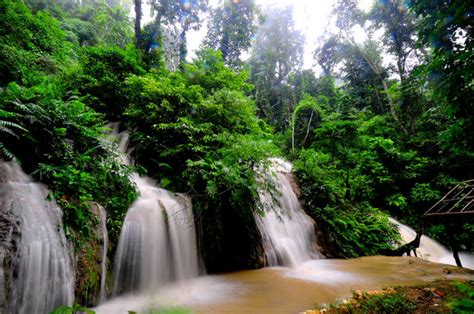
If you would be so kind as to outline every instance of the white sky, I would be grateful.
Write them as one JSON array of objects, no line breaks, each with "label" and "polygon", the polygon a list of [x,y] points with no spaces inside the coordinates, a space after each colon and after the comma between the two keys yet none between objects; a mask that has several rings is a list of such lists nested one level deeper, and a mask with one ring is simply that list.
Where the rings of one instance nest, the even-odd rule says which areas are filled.
[{"label": "white sky", "polygon": [[[295,24],[296,28],[300,30],[305,37],[304,68],[313,68],[314,62],[312,54],[315,48],[317,39],[323,35],[329,24],[331,9],[336,0],[255,0],[257,5],[262,7],[273,6],[273,7],[293,5]],[[188,42],[188,49],[189,53],[188,57],[192,58],[195,56],[194,52],[199,49],[200,44],[206,33],[206,20],[199,31],[190,31],[187,36]],[[359,0],[359,6],[363,9],[367,10],[371,5],[374,0]],[[148,6],[144,5],[144,23],[149,21],[147,12],[149,12]],[[356,32],[356,38],[361,40],[365,37],[363,33]],[[210,6],[216,6],[219,0],[209,0]]]}]

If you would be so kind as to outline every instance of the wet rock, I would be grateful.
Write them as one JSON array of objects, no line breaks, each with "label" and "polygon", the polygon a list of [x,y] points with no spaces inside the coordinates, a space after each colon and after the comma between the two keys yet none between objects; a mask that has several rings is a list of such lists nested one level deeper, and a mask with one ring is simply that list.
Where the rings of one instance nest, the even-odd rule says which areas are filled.
[{"label": "wet rock", "polygon": [[[5,212],[0,212],[0,313],[6,313],[9,297],[9,285],[10,283],[9,278],[11,275],[10,263],[12,254],[15,251],[18,235],[15,222],[11,219],[13,218]],[[4,210],[2,204],[0,200],[0,209]]]},{"label": "wet rock", "polygon": [[75,250],[76,252],[75,260],[76,264],[76,283],[75,287],[76,303],[91,307],[99,304],[101,276],[102,271],[101,267],[102,259],[102,250],[104,241],[100,214],[98,204],[92,203],[89,211],[93,214],[94,218],[90,223],[91,232],[89,238],[83,239],[83,242],[81,246]]}]

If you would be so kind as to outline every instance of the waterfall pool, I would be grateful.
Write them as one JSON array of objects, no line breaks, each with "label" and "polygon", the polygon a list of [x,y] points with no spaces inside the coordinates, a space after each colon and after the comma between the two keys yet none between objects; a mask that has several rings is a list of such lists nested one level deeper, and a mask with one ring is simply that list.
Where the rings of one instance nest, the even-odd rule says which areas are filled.
[{"label": "waterfall pool", "polygon": [[345,260],[325,259],[311,260],[293,268],[283,267],[272,267],[255,270],[242,271],[233,273],[199,277],[167,286],[148,294],[122,296],[112,299],[96,308],[98,314],[112,313],[117,314],[129,311],[145,311],[150,308],[167,307],[187,307],[194,313],[296,313],[313,308],[318,304],[335,302],[339,299],[349,297],[353,289],[373,290],[392,285],[413,285],[444,278],[453,279],[474,279],[474,272],[447,265],[433,263],[413,257],[396,257],[374,256]]}]

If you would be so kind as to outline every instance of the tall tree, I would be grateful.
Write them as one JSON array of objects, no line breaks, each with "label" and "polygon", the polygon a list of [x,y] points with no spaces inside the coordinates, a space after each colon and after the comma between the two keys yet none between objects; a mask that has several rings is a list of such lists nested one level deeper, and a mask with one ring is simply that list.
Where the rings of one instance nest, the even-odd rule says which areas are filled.
[{"label": "tall tree", "polygon": [[425,67],[425,72],[429,80],[433,85],[433,95],[436,102],[444,108],[450,120],[450,124],[446,131],[442,133],[443,149],[449,153],[452,167],[458,172],[459,177],[471,179],[474,175],[472,168],[474,160],[474,64],[473,60],[474,42],[474,17],[472,13],[472,2],[460,0],[442,1],[438,0],[432,1],[418,0],[411,1],[412,9],[420,19],[419,27],[420,44],[429,45],[433,51]]},{"label": "tall tree", "polygon": [[[374,53],[375,49],[364,49],[364,46],[360,44],[355,40],[354,31],[355,26],[364,27],[365,21],[364,13],[358,8],[356,0],[338,0],[333,9],[333,13],[336,18],[336,25],[339,30],[338,36],[345,42],[344,45],[352,47],[354,53],[358,54],[363,59],[382,86],[383,92],[386,96],[388,103],[389,110],[393,118],[402,130],[406,133],[409,133],[399,115],[397,103],[392,95],[386,73],[386,69],[383,67],[378,54]],[[368,43],[368,48],[372,45],[370,41]]]},{"label": "tall tree", "polygon": [[[386,69],[382,65],[382,61],[381,50],[375,41],[369,39],[362,44],[354,45],[343,37],[335,35],[330,35],[315,52],[316,60],[321,67],[326,78],[338,77],[343,79],[345,83],[343,88],[351,98],[352,106],[361,109],[370,108],[374,113],[381,114],[388,112],[386,106],[387,101],[383,86],[381,82],[381,78],[386,80],[388,76]],[[374,71],[375,68],[378,72]]]},{"label": "tall tree", "polygon": [[420,95],[416,93],[418,89],[409,87],[417,81],[412,79],[408,82],[412,70],[421,63],[425,52],[422,45],[417,45],[416,18],[413,12],[409,11],[405,1],[399,0],[388,0],[375,3],[368,17],[373,22],[372,29],[384,28],[384,34],[382,40],[386,53],[394,57],[394,65],[390,65],[390,70],[399,76],[400,81],[399,90],[401,96],[400,101],[401,114],[407,117],[402,120],[407,120],[408,128],[411,134],[415,133],[416,120],[421,113],[420,102],[418,101]]},{"label": "tall tree", "polygon": [[[391,97],[390,101],[395,102],[393,95],[387,95],[382,80],[386,81],[388,77],[388,72],[382,65],[382,60],[381,51],[376,42],[372,40],[368,40],[363,44],[359,44],[357,47],[352,45],[346,45],[343,54],[345,63],[342,68],[343,78],[347,83],[345,88],[353,100],[355,105],[358,109],[371,108],[374,113],[383,114],[387,112],[386,103],[388,102],[387,97]],[[372,69],[375,67],[380,72],[376,72]]]},{"label": "tall tree", "polygon": [[[150,47],[152,51],[160,49],[163,50],[164,44],[164,31],[166,27],[168,33],[173,33],[178,32],[178,48],[179,62],[184,62],[187,54],[186,45],[187,45],[186,36],[187,32],[191,29],[199,29],[201,24],[201,15],[207,8],[207,0],[190,0],[184,1],[162,0],[152,0],[152,12],[155,18],[153,24],[150,28],[150,36],[151,40]],[[176,45],[168,44],[167,47],[176,47]]]},{"label": "tall tree", "polygon": [[251,70],[251,80],[255,87],[254,91],[257,104],[261,115],[267,119],[272,124],[280,128],[284,128],[289,126],[291,121],[291,114],[296,103],[295,95],[291,88],[287,83],[290,75],[300,69],[302,62],[304,39],[303,35],[295,28],[292,13],[292,7],[268,9],[264,12],[265,21],[259,28],[249,61]]},{"label": "tall tree", "polygon": [[207,10],[207,0],[189,0],[184,2],[180,9],[179,14],[180,33],[179,36],[179,61],[181,65],[184,62],[187,54],[187,45],[186,34],[190,29],[197,30],[201,27],[201,20],[200,15]]},{"label": "tall tree", "polygon": [[322,69],[325,76],[334,76],[335,67],[341,62],[342,58],[342,52],[345,47],[341,43],[341,38],[336,34],[331,34],[328,38],[320,38],[321,46],[317,48],[314,52],[314,57],[316,61]]},{"label": "tall tree", "polygon": [[382,39],[386,52],[395,57],[395,63],[394,72],[398,75],[402,84],[404,83],[414,65],[419,64],[421,60],[416,60],[420,53],[417,48],[416,44],[417,34],[415,26],[415,17],[413,13],[408,11],[408,8],[403,0],[388,0],[375,3],[369,15],[369,20],[375,23],[371,26],[376,29],[383,28],[385,33]]},{"label": "tall tree", "polygon": [[[201,25],[201,17],[203,12],[207,10],[207,0],[188,0],[184,1],[160,0],[151,0],[151,12],[154,17],[154,21],[145,27],[147,42],[143,45],[145,50],[151,53],[153,63],[163,64],[164,61],[167,67],[174,70],[180,63],[185,61],[187,52],[186,48],[187,44],[186,35],[190,29],[199,29]],[[166,60],[163,59],[163,54],[167,56]],[[158,57],[153,58],[154,54]],[[168,56],[174,56],[169,59]]]},{"label": "tall tree", "polygon": [[179,1],[165,0],[154,0],[150,2],[151,4],[151,9],[154,16],[154,21],[153,23],[155,34],[153,34],[155,40],[161,40],[161,33],[163,24],[165,25],[172,24],[176,21],[181,4]]},{"label": "tall tree", "polygon": [[218,7],[210,10],[210,19],[208,25],[208,32],[204,42],[205,47],[216,49],[221,51],[224,60],[226,64],[235,68],[241,67],[241,54],[247,51],[251,45],[251,39],[256,30],[257,11],[254,0],[243,0],[239,1],[229,0],[221,0]]}]

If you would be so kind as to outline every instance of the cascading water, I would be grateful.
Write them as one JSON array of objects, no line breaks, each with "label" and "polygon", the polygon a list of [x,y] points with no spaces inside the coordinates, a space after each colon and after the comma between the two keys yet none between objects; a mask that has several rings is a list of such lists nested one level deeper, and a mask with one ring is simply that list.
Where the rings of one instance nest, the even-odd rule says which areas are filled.
[{"label": "cascading water", "polygon": [[268,171],[263,172],[264,180],[274,186],[274,191],[261,190],[259,193],[260,200],[264,207],[264,215],[255,214],[255,219],[259,230],[262,235],[268,266],[295,266],[313,258],[323,257],[313,247],[316,242],[315,235],[314,222],[302,209],[300,205],[296,194],[293,188],[292,166],[289,162],[276,158],[269,159],[270,165]]},{"label": "cascading water", "polygon": [[[128,211],[122,229],[115,259],[114,278],[114,294],[130,291],[149,291],[169,283],[198,276],[198,257],[194,221],[191,202],[187,196],[173,193],[158,187],[150,178],[142,177],[135,173],[132,178],[136,185],[140,196]],[[124,154],[123,163],[131,164],[125,154],[128,140],[128,134],[124,132],[117,135],[119,139],[119,150]]]},{"label": "cascading water", "polygon": [[[452,265],[456,265],[452,252],[445,247],[441,244],[433,239],[427,236],[423,235],[420,240],[420,247],[416,250],[418,258],[419,257],[433,262],[449,264]],[[393,218],[389,218],[391,222],[395,224],[398,228],[401,236],[404,243],[408,243],[415,239],[416,235],[416,231],[409,227],[399,222]],[[470,268],[474,269],[474,256],[470,254],[461,252],[459,253],[461,261],[464,267]]]},{"label": "cascading water", "polygon": [[102,206],[98,205],[100,219],[102,235],[103,245],[102,251],[101,272],[101,282],[99,300],[101,303],[105,301],[106,297],[106,282],[107,268],[106,261],[107,259],[108,241],[107,218],[106,211]]},{"label": "cascading water", "polygon": [[52,201],[47,200],[48,190],[42,185],[34,182],[30,177],[26,175],[16,163],[0,161],[0,207],[3,215],[8,215],[14,223],[15,233],[18,233],[11,262],[9,303],[8,308],[8,313],[39,313],[48,313],[59,305],[72,305],[74,301],[74,274],[71,264],[71,260],[62,224],[62,210]]}]

